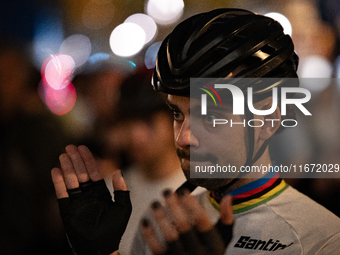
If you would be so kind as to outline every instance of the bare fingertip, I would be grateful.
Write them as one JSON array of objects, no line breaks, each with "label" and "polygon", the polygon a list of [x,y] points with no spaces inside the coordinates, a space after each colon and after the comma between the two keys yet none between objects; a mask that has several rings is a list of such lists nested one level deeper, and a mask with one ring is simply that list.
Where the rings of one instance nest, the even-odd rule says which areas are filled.
[{"label": "bare fingertip", "polygon": [[61,173],[61,170],[59,168],[55,167],[53,168],[52,168],[51,172],[52,176],[57,174]]},{"label": "bare fingertip", "polygon": [[121,170],[117,169],[113,171],[112,177],[112,181],[114,190],[128,190],[127,186],[121,172]]},{"label": "bare fingertip", "polygon": [[75,145],[71,144],[70,144],[66,146],[65,149],[67,152],[71,152],[72,153],[76,151],[77,149],[77,147]]},{"label": "bare fingertip", "polygon": [[55,167],[53,168],[52,168],[51,172],[53,173],[59,170],[57,169],[59,168]]},{"label": "bare fingertip", "polygon": [[85,152],[89,151],[90,150],[86,147],[88,146],[83,145],[79,145],[78,148],[78,150]]},{"label": "bare fingertip", "polygon": [[59,158],[60,161],[64,160],[68,158],[68,155],[65,153],[64,153],[60,155]]}]

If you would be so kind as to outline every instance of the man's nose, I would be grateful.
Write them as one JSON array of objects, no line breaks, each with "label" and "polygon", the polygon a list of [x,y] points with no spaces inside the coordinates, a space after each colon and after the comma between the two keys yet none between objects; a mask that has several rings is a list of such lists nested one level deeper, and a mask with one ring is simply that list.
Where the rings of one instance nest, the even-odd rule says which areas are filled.
[{"label": "man's nose", "polygon": [[198,141],[190,129],[190,119],[186,120],[184,120],[181,126],[179,133],[177,134],[176,141],[177,145],[182,148],[193,147],[198,147],[199,144]]}]

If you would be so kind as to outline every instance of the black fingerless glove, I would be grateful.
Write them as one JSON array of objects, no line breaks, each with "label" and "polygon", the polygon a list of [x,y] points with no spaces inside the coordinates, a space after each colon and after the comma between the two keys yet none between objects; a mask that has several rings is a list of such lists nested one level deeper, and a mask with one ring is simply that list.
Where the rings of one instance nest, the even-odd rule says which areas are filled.
[{"label": "black fingerless glove", "polygon": [[70,242],[73,248],[78,255],[106,255],[110,254],[118,249],[121,238],[126,228],[132,209],[129,193],[129,191],[115,191],[114,196],[115,202],[112,201],[112,198],[103,180],[95,182],[90,181],[85,183],[81,183],[79,188],[68,190],[69,198],[58,199],[58,203],[61,217]]}]

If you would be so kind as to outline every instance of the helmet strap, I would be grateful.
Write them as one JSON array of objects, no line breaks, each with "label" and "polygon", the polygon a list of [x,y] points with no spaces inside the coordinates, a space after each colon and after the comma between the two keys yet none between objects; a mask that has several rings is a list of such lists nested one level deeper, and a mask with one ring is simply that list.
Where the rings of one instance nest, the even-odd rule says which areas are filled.
[{"label": "helmet strap", "polygon": [[[248,141],[249,145],[246,163],[245,162],[244,166],[248,166],[250,167],[262,156],[268,145],[270,140],[270,138],[265,141],[261,146],[259,150],[257,151],[255,156],[253,158],[255,143],[255,129],[247,124]],[[246,175],[246,172],[240,172],[232,181],[225,185],[221,187],[217,188],[216,193],[221,196],[221,198],[229,193],[229,190],[227,193],[226,190],[228,189],[237,182],[245,175]],[[247,107],[245,107],[246,111],[245,121],[248,123],[249,120],[253,119],[254,116]]]}]

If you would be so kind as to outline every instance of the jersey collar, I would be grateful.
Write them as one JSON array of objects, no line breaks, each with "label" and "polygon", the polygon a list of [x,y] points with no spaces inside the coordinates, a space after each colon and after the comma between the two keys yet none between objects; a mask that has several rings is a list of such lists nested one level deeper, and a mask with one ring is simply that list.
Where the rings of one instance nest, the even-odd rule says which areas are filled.
[{"label": "jersey collar", "polygon": [[289,185],[285,183],[285,181],[279,178],[279,173],[269,172],[261,178],[247,184],[231,191],[221,194],[215,191],[208,191],[208,196],[209,200],[215,209],[219,210],[219,203],[222,197],[228,194],[232,195],[233,199],[233,208],[234,214],[244,212],[256,207],[269,201],[283,192]]}]

